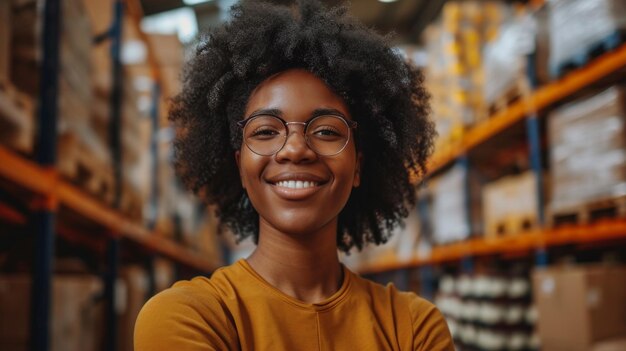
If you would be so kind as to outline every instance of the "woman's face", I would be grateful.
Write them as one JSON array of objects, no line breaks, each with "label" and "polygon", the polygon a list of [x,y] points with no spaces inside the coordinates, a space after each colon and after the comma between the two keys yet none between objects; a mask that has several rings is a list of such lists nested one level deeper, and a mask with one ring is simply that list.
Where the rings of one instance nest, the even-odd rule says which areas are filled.
[{"label": "woman's face", "polygon": [[[288,129],[289,133],[285,144],[276,154],[269,156],[262,156],[252,152],[243,142],[240,150],[235,153],[243,186],[246,190],[252,204],[261,217],[261,226],[268,225],[281,232],[291,234],[305,234],[312,233],[328,225],[336,225],[337,216],[345,205],[353,187],[359,186],[360,180],[359,174],[360,156],[356,153],[353,132],[345,148],[338,154],[331,156],[320,156],[309,147],[304,138],[302,125],[291,125]],[[329,89],[325,83],[314,75],[304,70],[292,69],[277,74],[265,80],[252,92],[245,111],[245,119],[267,109],[287,122],[305,122],[309,120],[321,110],[328,110],[348,120],[352,119],[343,100]]]}]

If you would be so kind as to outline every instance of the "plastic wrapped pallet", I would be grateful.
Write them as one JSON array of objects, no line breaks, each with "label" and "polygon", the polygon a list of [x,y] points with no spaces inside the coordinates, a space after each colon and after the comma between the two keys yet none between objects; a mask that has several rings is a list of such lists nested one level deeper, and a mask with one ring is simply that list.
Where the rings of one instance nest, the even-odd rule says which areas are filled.
[{"label": "plastic wrapped pallet", "polygon": [[502,234],[514,234],[534,227],[537,223],[538,214],[537,183],[537,178],[533,172],[529,171],[523,174],[515,176],[510,176],[488,184],[483,187],[482,195],[484,224],[485,224],[485,237],[495,237]]},{"label": "plastic wrapped pallet", "polygon": [[493,41],[489,43],[485,46],[483,68],[485,77],[484,92],[484,98],[486,103],[490,105],[494,103],[505,94],[509,93],[513,89],[519,89],[524,82],[526,75],[526,56],[534,51],[534,45],[536,29],[536,24],[532,16],[528,14],[520,13],[502,26],[499,36]]},{"label": "plastic wrapped pallet", "polygon": [[468,216],[466,212],[467,198],[466,185],[467,173],[464,167],[457,165],[435,180],[432,185],[433,193],[433,207],[432,211],[433,221],[433,238],[436,243],[441,244],[449,243],[466,239],[470,236],[471,230]]},{"label": "plastic wrapped pallet", "polygon": [[409,215],[404,219],[404,223],[395,227],[386,243],[379,245],[372,244],[365,246],[361,252],[354,251],[348,256],[342,257],[342,262],[346,263],[350,269],[357,269],[362,266],[388,261],[408,261],[416,257],[418,245],[421,237],[420,220],[417,209],[414,208],[409,211]]},{"label": "plastic wrapped pallet", "polygon": [[[103,342],[103,304],[96,298],[102,294],[102,281],[100,277],[84,275],[54,275],[52,282],[51,333],[51,351],[82,351],[99,350]],[[26,275],[8,275],[0,277],[0,350],[24,351],[29,349],[29,334],[30,300],[31,278]]]},{"label": "plastic wrapped pallet", "polygon": [[560,73],[560,67],[568,62],[583,59],[594,47],[606,40],[615,40],[610,37],[616,35],[618,39],[622,31],[626,30],[626,3],[622,0],[550,0],[549,22],[550,30],[550,61],[551,73],[554,78]]},{"label": "plastic wrapped pallet", "polygon": [[551,210],[558,212],[599,200],[604,200],[626,195],[626,99],[624,87],[613,87],[592,97],[574,102],[560,108],[551,113],[548,122],[549,135],[552,146],[550,152],[552,195]]}]

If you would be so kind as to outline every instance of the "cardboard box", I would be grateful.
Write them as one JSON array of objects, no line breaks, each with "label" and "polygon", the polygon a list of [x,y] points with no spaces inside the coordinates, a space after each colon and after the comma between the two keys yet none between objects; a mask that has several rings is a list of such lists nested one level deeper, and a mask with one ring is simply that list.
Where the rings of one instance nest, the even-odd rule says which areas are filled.
[{"label": "cardboard box", "polygon": [[119,330],[118,351],[133,351],[133,337],[135,322],[140,311],[148,297],[149,285],[150,285],[148,276],[145,270],[139,266],[128,266],[123,268],[121,274],[126,290],[126,307],[119,320]]},{"label": "cardboard box", "polygon": [[[53,279],[52,290],[53,288],[51,316],[51,351],[80,351],[99,350],[102,343],[103,319],[103,304],[96,299],[102,292],[102,281],[99,277],[87,275],[56,275]],[[0,350],[24,351],[28,349],[30,321],[31,280],[29,275],[12,275],[8,276],[0,276]]]},{"label": "cardboard box", "polygon": [[10,16],[11,10],[10,5],[10,1],[4,1],[0,1],[0,85],[9,80],[10,72],[9,64],[11,55],[10,46],[11,48],[11,23]]},{"label": "cardboard box", "polygon": [[592,349],[592,345],[611,338],[626,335],[626,266],[611,266],[594,265],[570,267],[541,269],[533,272],[533,289],[535,302],[539,314],[538,325],[538,331],[541,339],[542,351],[587,351]]},{"label": "cardboard box", "polygon": [[581,207],[597,201],[609,200],[623,195],[626,187],[626,109],[626,89],[622,86],[614,86],[592,96],[580,99],[552,111],[548,119],[548,138],[552,145],[550,150],[551,200],[550,209],[554,212],[574,212]]},{"label": "cardboard box", "polygon": [[525,230],[529,230],[537,225],[538,212],[537,185],[537,178],[531,170],[520,175],[506,177],[486,185],[482,188],[483,215],[486,237],[495,237],[505,234],[516,234]]}]

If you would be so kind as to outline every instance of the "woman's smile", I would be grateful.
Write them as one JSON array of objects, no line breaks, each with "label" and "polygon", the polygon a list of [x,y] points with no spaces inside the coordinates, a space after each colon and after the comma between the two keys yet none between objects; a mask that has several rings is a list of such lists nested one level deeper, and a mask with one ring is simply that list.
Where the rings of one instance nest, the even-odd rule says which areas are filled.
[{"label": "woman's smile", "polygon": [[296,201],[305,200],[318,192],[323,187],[328,184],[328,180],[322,176],[317,175],[305,172],[282,172],[265,180],[278,197],[285,200]]}]

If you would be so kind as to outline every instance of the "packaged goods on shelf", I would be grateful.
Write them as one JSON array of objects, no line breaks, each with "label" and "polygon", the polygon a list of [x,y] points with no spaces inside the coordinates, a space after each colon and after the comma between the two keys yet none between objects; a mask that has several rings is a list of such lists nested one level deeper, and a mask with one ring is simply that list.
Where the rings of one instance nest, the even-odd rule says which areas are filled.
[{"label": "packaged goods on shelf", "polygon": [[530,86],[527,76],[527,56],[535,51],[536,24],[534,18],[529,14],[520,11],[503,25],[500,32],[496,39],[485,45],[483,66],[484,74],[484,86],[483,91],[485,103],[491,107],[490,111],[498,110],[504,107],[511,101],[530,93]]},{"label": "packaged goods on shelf", "polygon": [[161,72],[163,90],[166,96],[172,96],[180,91],[181,87],[179,77],[184,59],[184,49],[182,44],[176,34],[166,35],[168,34],[155,34],[149,34],[149,40]]},{"label": "packaged goods on shelf", "polygon": [[134,349],[133,344],[133,335],[135,322],[140,311],[147,299],[150,291],[150,284],[148,276],[143,268],[135,265],[130,265],[122,268],[120,276],[123,281],[123,285],[126,290],[126,308],[122,312],[119,321],[119,339],[118,350],[123,351],[131,351]]},{"label": "packaged goods on shelf", "polygon": [[0,4],[0,85],[4,85],[9,80],[10,74],[11,43],[11,1],[2,1]]},{"label": "packaged goods on shelf", "polygon": [[[51,351],[80,351],[99,350],[103,342],[103,302],[98,302],[98,298],[102,293],[102,279],[96,276],[82,275],[54,275],[52,281],[51,331]],[[26,275],[5,275],[0,277],[0,349],[4,350],[23,351],[28,350],[30,341],[29,332],[31,277]]]},{"label": "packaged goods on shelf", "polygon": [[477,194],[479,186],[478,180],[472,172],[468,173],[465,167],[461,165],[455,165],[449,170],[429,182],[428,186],[432,193],[432,240],[438,244],[444,244],[464,240],[474,233],[481,233],[482,225],[480,220],[481,214],[480,198]]},{"label": "packaged goods on shelf", "polygon": [[615,47],[624,38],[623,34],[626,30],[626,3],[621,0],[598,0],[594,1],[582,0],[553,0],[548,2],[549,12],[550,46],[550,69],[552,77],[558,77],[562,72],[563,67],[570,65],[581,65],[599,49]]},{"label": "packaged goods on shelf", "polygon": [[618,337],[623,337],[626,333],[626,266],[592,265],[587,266],[555,267],[535,270],[532,277],[535,302],[538,312],[538,330],[543,350],[547,351],[558,350],[593,350],[594,344]]},{"label": "packaged goods on shelf", "polygon": [[495,237],[505,234],[516,234],[532,228],[536,226],[538,222],[537,178],[531,170],[520,175],[506,177],[491,183],[485,185],[482,191],[482,195],[484,226],[484,232],[486,237]]},{"label": "packaged goods on shelf", "polygon": [[592,97],[580,100],[553,111],[548,119],[548,131],[551,142],[550,159],[552,191],[550,209],[553,214],[565,213],[598,201],[610,200],[626,195],[626,99],[624,87],[613,87]]},{"label": "packaged goods on shelf", "polygon": [[383,262],[406,262],[416,258],[418,245],[421,238],[421,227],[419,215],[417,210],[413,208],[405,219],[403,224],[395,227],[386,243],[378,245],[370,244],[365,246],[361,252],[354,250],[348,255],[342,256],[342,262],[352,269],[357,270],[360,268]]},{"label": "packaged goods on shelf", "polygon": [[424,33],[428,63],[425,70],[426,80],[432,95],[432,104],[433,116],[440,136],[438,150],[459,140],[463,129],[474,124],[486,115],[482,92],[484,83],[482,52],[484,45],[495,38],[502,23],[506,17],[507,7],[497,2],[454,1],[445,3],[440,22],[429,26]]},{"label": "packaged goods on shelf", "polygon": [[33,98],[17,90],[7,82],[0,82],[0,143],[24,154],[32,154],[34,147],[35,123],[34,119],[35,107]]},{"label": "packaged goods on shelf", "polygon": [[[91,79],[92,74],[91,55],[93,33],[89,19],[86,15],[83,1],[77,0],[62,1],[61,9],[63,21],[61,29],[59,46],[58,117],[57,129],[61,141],[58,146],[59,171],[101,199],[112,199],[112,174],[110,153],[107,142],[98,138],[93,126],[91,108],[94,101]],[[38,97],[41,60],[40,48],[42,38],[39,29],[42,25],[43,17],[42,7],[39,1],[15,1],[12,10],[12,70],[11,83],[34,99]]]},{"label": "packaged goods on shelf", "polygon": [[218,234],[219,226],[219,219],[216,214],[214,207],[210,207],[199,214],[200,218],[200,223],[196,230],[190,233],[184,237],[186,246],[198,251],[202,256],[211,261],[212,264],[217,267],[225,265],[223,254],[221,239]]},{"label": "packaged goods on shelf", "polygon": [[492,273],[486,272],[478,274],[463,274],[459,275],[447,274],[441,277],[438,291],[434,302],[441,310],[449,324],[454,326],[451,331],[454,339],[458,344],[458,350],[474,349],[489,350],[532,350],[537,349],[531,342],[535,321],[531,318],[527,318],[533,308],[530,304],[531,294],[530,288],[517,292],[523,294],[511,294],[511,286],[521,280],[526,281],[526,287],[530,286],[527,275],[515,275],[511,277],[502,273]]}]

